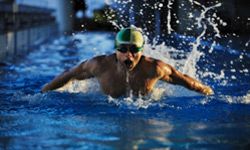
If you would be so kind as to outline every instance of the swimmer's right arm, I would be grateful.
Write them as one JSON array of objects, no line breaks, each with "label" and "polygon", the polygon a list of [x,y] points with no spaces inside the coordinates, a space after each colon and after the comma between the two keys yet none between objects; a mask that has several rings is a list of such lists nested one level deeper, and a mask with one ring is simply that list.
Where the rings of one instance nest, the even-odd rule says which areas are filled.
[{"label": "swimmer's right arm", "polygon": [[95,68],[95,64],[96,64],[94,59],[86,61],[83,62],[79,65],[73,68],[68,71],[63,72],[63,73],[56,77],[50,82],[46,84],[45,85],[42,89],[42,92],[46,92],[52,90],[57,89],[63,86],[71,80],[75,79],[77,80],[81,80],[93,77],[94,75],[93,73]]}]

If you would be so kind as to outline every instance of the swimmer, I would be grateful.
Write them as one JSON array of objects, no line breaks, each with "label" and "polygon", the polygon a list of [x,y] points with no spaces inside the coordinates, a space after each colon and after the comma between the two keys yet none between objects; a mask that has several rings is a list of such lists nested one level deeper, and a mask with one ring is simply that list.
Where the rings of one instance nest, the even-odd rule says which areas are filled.
[{"label": "swimmer", "polygon": [[110,55],[106,55],[98,56],[83,62],[77,66],[69,70],[64,72],[58,76],[54,78],[51,82],[47,84],[42,88],[42,92],[53,90],[61,87],[71,80],[82,80],[90,78],[97,78],[98,81],[103,92],[104,93],[113,97],[126,96],[128,89],[131,90],[134,95],[146,95],[152,91],[157,81],[161,80],[171,84],[180,85],[185,87],[191,90],[201,93],[205,95],[209,95],[213,94],[213,90],[211,88],[192,78],[187,75],[183,74],[170,65],[163,62],[163,61],[148,57],[147,57],[142,54],[144,43],[143,35],[137,28],[133,27],[128,27],[120,30],[117,34],[115,40],[115,44],[116,52]]}]

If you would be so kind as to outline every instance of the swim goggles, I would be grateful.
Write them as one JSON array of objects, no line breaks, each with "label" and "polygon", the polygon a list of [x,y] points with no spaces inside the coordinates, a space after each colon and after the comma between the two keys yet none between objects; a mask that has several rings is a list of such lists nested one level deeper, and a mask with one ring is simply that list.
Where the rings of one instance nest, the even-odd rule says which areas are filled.
[{"label": "swim goggles", "polygon": [[118,46],[117,49],[118,51],[122,53],[127,53],[125,52],[130,51],[132,53],[137,53],[143,49],[143,47],[137,47],[136,45],[130,44],[122,44]]}]

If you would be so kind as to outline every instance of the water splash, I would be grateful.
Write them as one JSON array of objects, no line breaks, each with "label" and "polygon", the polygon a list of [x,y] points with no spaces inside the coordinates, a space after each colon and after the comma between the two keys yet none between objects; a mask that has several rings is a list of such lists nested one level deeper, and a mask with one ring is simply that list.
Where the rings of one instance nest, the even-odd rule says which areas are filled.
[{"label": "water splash", "polygon": [[216,42],[214,40],[209,50],[207,51],[210,53],[212,53],[214,49],[215,45],[216,47]]},{"label": "water splash", "polygon": [[149,108],[149,107],[154,105],[158,105],[157,101],[152,99],[151,98],[147,99],[144,97],[143,96],[135,97],[132,95],[130,95],[130,96],[118,99],[114,98],[113,98],[110,96],[108,96],[108,102],[112,104],[116,104],[114,105],[124,107],[129,107],[129,109],[134,109],[136,110],[141,109],[145,109]]},{"label": "water splash", "polygon": [[250,42],[250,38],[245,44],[246,47],[248,47]]},{"label": "water splash", "polygon": [[168,3],[167,7],[168,9],[167,22],[167,28],[168,34],[172,34],[171,33],[173,30],[171,26],[171,11],[173,3],[173,0],[169,0]]},{"label": "water splash", "polygon": [[[214,37],[217,38],[215,37],[221,38],[220,33],[218,28],[218,24],[214,23],[211,18],[212,17],[207,17],[206,15],[209,11],[221,6],[223,4],[219,3],[209,7],[206,7],[200,4],[199,2],[195,1],[190,1],[193,6],[194,4],[200,6],[202,9],[200,15],[196,18],[195,18],[197,26],[203,30],[193,43],[191,43],[192,47],[192,50],[184,66],[182,72],[194,77],[199,78],[199,76],[197,76],[197,72],[196,65],[204,53],[202,52],[198,49],[201,44],[202,38],[204,38],[207,30],[207,23],[205,22],[208,22],[208,25],[212,26],[215,32],[216,33]],[[216,43],[214,40],[209,51],[211,53],[212,53],[212,49],[215,45]],[[215,12],[213,16],[216,17],[216,13]]]},{"label": "water splash", "polygon": [[[209,24],[210,25],[211,25],[216,33],[215,37],[219,37],[220,39],[221,35],[220,37],[220,32],[217,26],[218,26],[218,24],[214,22],[212,18],[211,17],[207,17],[206,15],[209,11],[214,9],[218,7],[221,7],[222,5],[223,4],[219,3],[209,7],[206,7],[202,5],[198,2],[197,1],[193,1],[193,3],[203,8],[203,10],[201,12],[200,16],[196,18],[197,22],[198,28],[201,28],[205,25],[201,22],[204,20],[206,20]],[[213,15],[213,17],[217,17],[215,12]]]},{"label": "water splash", "polygon": [[201,42],[201,38],[205,35],[207,27],[205,26],[207,25],[204,25],[204,29],[202,33],[198,36],[194,43],[191,43],[192,47],[193,47],[191,53],[190,53],[188,58],[187,59],[182,70],[182,72],[191,76],[194,77],[199,78],[196,76],[197,72],[196,66],[197,62],[201,59],[199,58],[204,54],[198,50],[198,46],[199,47]]},{"label": "water splash", "polygon": [[[197,65],[199,61],[208,61],[204,59],[207,54],[203,53],[204,46],[209,45],[208,53],[213,55],[217,52],[213,49],[219,50],[221,46],[216,42],[216,38],[221,38],[220,32],[218,26],[219,24],[224,26],[228,25],[221,19],[220,19],[214,11],[217,8],[222,6],[222,2],[208,7],[203,6],[202,4],[194,0],[187,1],[193,6],[197,6],[201,9],[198,16],[194,17],[190,11],[189,17],[194,18],[194,22],[190,28],[190,29],[197,33],[195,26],[196,25],[199,30],[199,34],[191,40],[188,41],[189,37],[187,36],[183,36],[182,45],[191,45],[190,51],[178,49],[163,42],[159,44],[158,39],[154,37],[153,43],[149,41],[148,35],[150,34],[146,24],[152,20],[144,20],[145,23],[141,25],[146,40],[143,54],[150,57],[161,60],[173,66],[184,73],[201,80],[204,78],[210,78],[213,82],[217,81],[218,85],[225,86],[229,83],[229,78],[226,70],[222,68],[219,72],[211,71],[207,69],[201,71]],[[133,3],[132,1],[110,0],[106,0],[105,3],[110,6],[110,11],[118,11],[118,16],[111,15],[107,11],[106,15],[109,20],[116,28],[121,29],[128,26],[128,24],[133,25],[135,17],[134,14],[141,16],[145,15],[145,9],[158,10],[162,9],[163,5],[164,4],[158,3],[152,6],[146,3],[142,5],[142,9],[139,10],[139,12],[135,12]],[[180,96],[195,95],[195,94],[182,88],[170,85],[167,85],[159,82],[149,97],[133,97],[132,92],[128,87],[127,92],[127,96],[122,101],[130,105],[135,105],[140,108],[146,108],[151,105],[154,101],[161,99],[162,96]],[[88,81],[88,80],[81,83],[81,85],[77,85],[77,82],[73,82],[68,87],[63,89],[72,92],[93,92],[99,89],[96,81]],[[167,5],[168,11],[166,28],[169,35],[173,36],[173,30],[171,26],[171,11],[174,1],[175,0],[170,0]],[[212,28],[213,32],[212,39],[208,45],[204,40],[206,37],[208,28]],[[237,76],[232,75],[230,79],[237,79]],[[117,101],[117,99],[108,98],[112,101]],[[127,83],[128,79],[129,75],[127,75]],[[147,99],[147,103],[143,101]],[[248,41],[245,45],[248,46]],[[119,18],[119,21],[115,19]]]}]

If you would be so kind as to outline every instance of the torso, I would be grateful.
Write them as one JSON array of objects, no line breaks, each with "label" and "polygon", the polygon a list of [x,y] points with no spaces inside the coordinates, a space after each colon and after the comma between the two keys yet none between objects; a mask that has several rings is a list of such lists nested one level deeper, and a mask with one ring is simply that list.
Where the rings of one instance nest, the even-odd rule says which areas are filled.
[{"label": "torso", "polygon": [[156,82],[159,78],[159,76],[157,73],[155,60],[148,58],[147,58],[143,56],[138,64],[133,70],[128,73],[125,69],[120,66],[117,61],[115,55],[111,55],[107,56],[102,56],[101,61],[99,61],[97,69],[100,71],[97,71],[95,76],[99,82],[100,85],[104,93],[112,96],[113,97],[117,97],[128,94],[131,90],[135,96],[136,95],[140,94],[145,95],[152,91],[153,88]]}]

